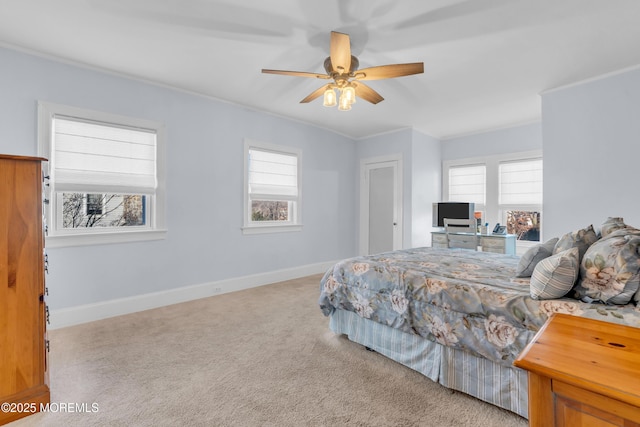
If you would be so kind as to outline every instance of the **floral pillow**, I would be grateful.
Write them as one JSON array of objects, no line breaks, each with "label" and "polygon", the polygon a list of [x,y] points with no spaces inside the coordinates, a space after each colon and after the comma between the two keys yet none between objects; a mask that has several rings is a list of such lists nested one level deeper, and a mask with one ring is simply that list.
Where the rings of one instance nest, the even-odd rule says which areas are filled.
[{"label": "floral pillow", "polygon": [[555,244],[560,240],[556,237],[542,244],[539,244],[528,249],[520,259],[516,271],[516,277],[522,278],[523,277],[531,277],[531,276],[536,265],[542,260],[552,255]]},{"label": "floral pillow", "polygon": [[599,239],[595,232],[593,225],[589,225],[588,227],[563,235],[556,244],[553,251],[553,255],[576,246],[579,251],[579,259],[580,261],[589,247]]},{"label": "floral pillow", "polygon": [[630,228],[624,222],[623,217],[608,217],[606,221],[601,225],[601,229],[600,231],[602,239],[606,237],[616,230]]},{"label": "floral pillow", "polygon": [[580,264],[578,260],[579,252],[579,248],[573,247],[541,260],[536,266],[531,277],[530,286],[530,294],[533,299],[556,299],[565,296],[573,287],[578,277]]},{"label": "floral pillow", "polygon": [[580,267],[581,279],[575,290],[575,297],[581,299],[585,297],[611,304],[628,304],[634,296],[638,299],[638,292],[640,285],[640,230],[620,229],[609,234],[603,239],[595,243],[586,251]]}]

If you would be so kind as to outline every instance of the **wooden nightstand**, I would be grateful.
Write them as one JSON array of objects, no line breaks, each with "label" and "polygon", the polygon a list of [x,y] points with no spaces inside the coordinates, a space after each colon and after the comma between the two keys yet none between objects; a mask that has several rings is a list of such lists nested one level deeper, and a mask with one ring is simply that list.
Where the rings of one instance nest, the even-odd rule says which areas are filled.
[{"label": "wooden nightstand", "polygon": [[563,314],[554,314],[514,362],[515,366],[529,371],[529,424],[536,427],[561,426],[573,427],[580,426],[611,426],[640,427],[640,328],[636,328]]}]

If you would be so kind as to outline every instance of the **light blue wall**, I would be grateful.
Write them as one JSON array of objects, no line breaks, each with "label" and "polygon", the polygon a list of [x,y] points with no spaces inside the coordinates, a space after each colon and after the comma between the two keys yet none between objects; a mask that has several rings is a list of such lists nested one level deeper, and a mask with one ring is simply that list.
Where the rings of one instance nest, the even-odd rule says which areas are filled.
[{"label": "light blue wall", "polygon": [[560,235],[592,224],[597,228],[609,216],[621,216],[629,224],[640,228],[640,204],[638,196],[638,175],[640,155],[640,68],[542,94],[542,104],[545,220],[544,231],[546,236]]},{"label": "light blue wall", "polygon": [[403,248],[430,246],[431,216],[431,204],[440,197],[440,163],[440,142],[434,138],[412,129],[404,129],[398,131],[379,135],[358,141],[357,146],[357,156],[359,160],[399,154],[403,160]]},{"label": "light blue wall", "polygon": [[[39,100],[157,121],[166,124],[168,136],[167,163],[167,210],[168,238],[160,241],[48,249],[50,263],[48,285],[51,291],[48,302],[53,310],[215,281],[330,261],[356,255],[356,169],[352,166],[357,163],[355,141],[325,130],[211,99],[37,57],[8,49],[0,49],[0,154],[37,155],[36,105]],[[302,148],[303,231],[279,234],[245,235],[241,234],[243,197],[243,138]]]},{"label": "light blue wall", "polygon": [[431,246],[431,233],[434,229],[432,225],[432,204],[440,200],[442,187],[441,178],[441,142],[430,136],[416,131],[413,132],[412,177],[411,181],[412,189],[412,199],[411,203],[412,215],[412,247]]},{"label": "light blue wall", "polygon": [[442,142],[442,160],[450,160],[497,155],[538,150],[542,150],[542,138],[541,123],[530,124],[496,130],[491,132],[487,132],[456,138],[449,139]]}]

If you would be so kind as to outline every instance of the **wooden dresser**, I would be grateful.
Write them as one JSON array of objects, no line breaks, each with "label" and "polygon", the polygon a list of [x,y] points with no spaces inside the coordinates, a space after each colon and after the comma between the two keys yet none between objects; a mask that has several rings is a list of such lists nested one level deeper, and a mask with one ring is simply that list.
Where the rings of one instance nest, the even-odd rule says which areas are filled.
[{"label": "wooden dresser", "polygon": [[513,365],[529,371],[529,424],[536,427],[561,426],[573,427],[580,426],[613,426],[640,427],[640,329],[611,323],[562,314],[554,314],[515,361]]},{"label": "wooden dresser", "polygon": [[43,187],[42,158],[0,155],[0,405],[0,425],[39,411],[41,403],[48,404],[50,397],[47,367],[48,344],[46,335],[45,272],[43,205],[42,191]]}]

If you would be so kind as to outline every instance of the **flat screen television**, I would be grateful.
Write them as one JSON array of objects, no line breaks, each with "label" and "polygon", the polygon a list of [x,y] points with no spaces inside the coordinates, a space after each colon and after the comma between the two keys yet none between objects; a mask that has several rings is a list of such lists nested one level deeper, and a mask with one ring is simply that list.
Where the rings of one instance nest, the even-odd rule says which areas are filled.
[{"label": "flat screen television", "polygon": [[444,218],[459,219],[469,219],[474,218],[475,208],[475,204],[472,202],[438,202],[433,204],[433,227],[444,227]]}]

